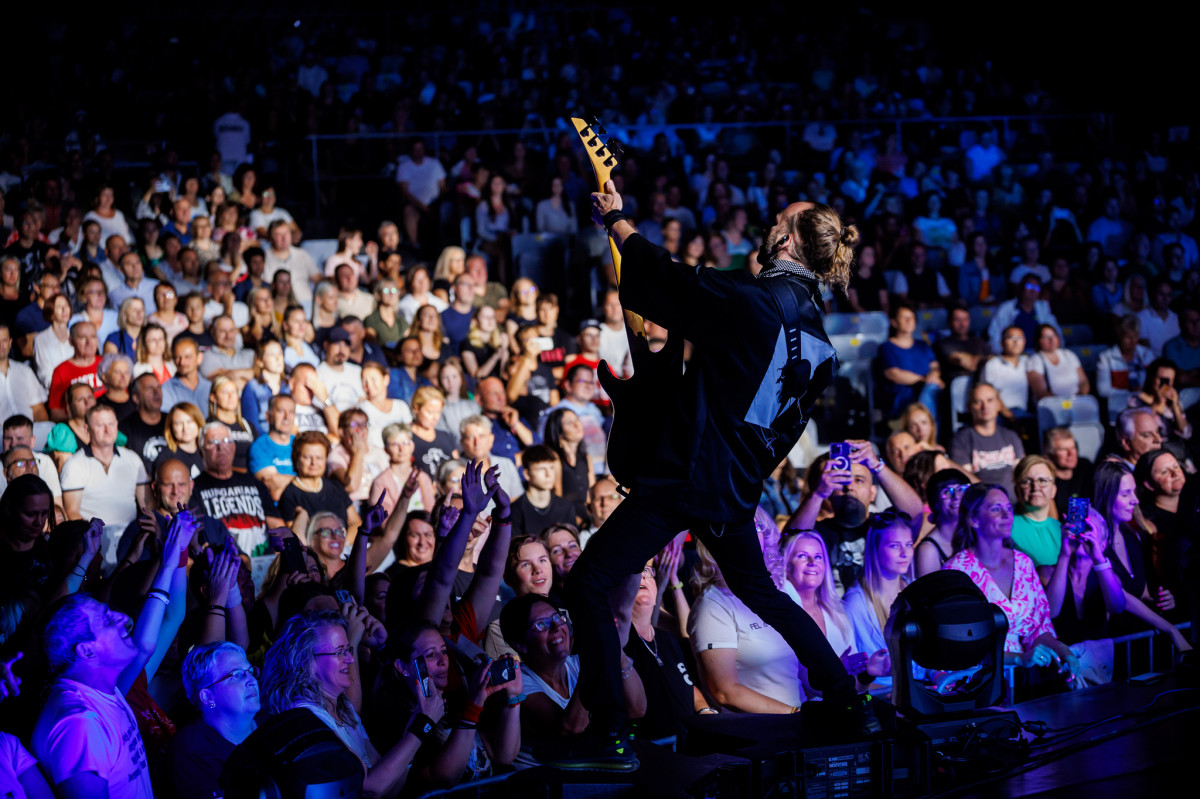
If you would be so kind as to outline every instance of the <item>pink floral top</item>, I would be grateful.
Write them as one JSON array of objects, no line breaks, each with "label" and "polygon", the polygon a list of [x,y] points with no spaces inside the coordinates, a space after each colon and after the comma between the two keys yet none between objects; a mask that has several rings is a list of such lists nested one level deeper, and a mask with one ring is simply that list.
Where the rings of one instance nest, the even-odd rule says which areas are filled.
[{"label": "pink floral top", "polygon": [[967,574],[974,584],[982,590],[988,601],[1000,607],[1008,618],[1009,626],[1005,641],[1005,652],[1023,653],[1042,634],[1056,635],[1050,616],[1048,601],[1032,560],[1022,552],[1014,550],[1013,580],[1011,597],[1005,595],[1001,588],[970,550],[961,550],[946,561],[942,568],[959,570]]}]

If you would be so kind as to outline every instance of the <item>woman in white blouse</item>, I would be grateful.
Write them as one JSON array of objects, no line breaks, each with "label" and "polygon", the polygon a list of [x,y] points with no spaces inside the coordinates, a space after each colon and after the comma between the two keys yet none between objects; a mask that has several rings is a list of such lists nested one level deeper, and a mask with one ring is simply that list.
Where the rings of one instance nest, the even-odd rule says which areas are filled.
[{"label": "woman in white blouse", "polygon": [[1006,411],[1005,415],[1010,417],[1014,410],[1024,412],[1028,406],[1029,381],[1028,374],[1030,370],[1029,357],[1025,354],[1026,336],[1020,327],[1013,325],[1004,330],[1001,338],[1002,354],[991,358],[984,365],[981,377],[983,381],[995,387]]},{"label": "woman in white blouse", "polygon": [[1071,350],[1062,347],[1058,333],[1052,325],[1044,324],[1038,327],[1037,350],[1029,359],[1028,381],[1034,402],[1048,396],[1066,397],[1090,394],[1090,383],[1078,358]]},{"label": "woman in white blouse", "polygon": [[563,192],[564,186],[562,179],[556,176],[550,182],[550,196],[537,203],[536,210],[536,232],[552,234],[573,235],[578,231],[578,222],[573,205]]},{"label": "woman in white blouse", "polygon": [[54,369],[63,362],[73,356],[74,350],[69,338],[69,324],[72,314],[71,301],[64,295],[60,294],[55,296],[43,311],[43,318],[50,323],[49,327],[35,335],[33,344],[37,375],[42,384],[49,387]]}]

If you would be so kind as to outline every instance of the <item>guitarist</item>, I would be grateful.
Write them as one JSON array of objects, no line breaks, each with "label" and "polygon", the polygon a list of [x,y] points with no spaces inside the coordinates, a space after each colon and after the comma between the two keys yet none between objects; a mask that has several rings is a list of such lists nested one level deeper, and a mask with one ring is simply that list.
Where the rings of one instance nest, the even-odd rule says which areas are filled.
[{"label": "guitarist", "polygon": [[[550,766],[625,769],[637,767],[630,748],[621,745],[623,660],[614,616],[629,613],[625,593],[645,564],[681,530],[690,530],[713,554],[730,589],[763,620],[781,633],[807,669],[812,686],[823,692],[822,722],[853,731],[879,729],[848,673],[812,618],[775,586],[765,566],[752,519],[764,480],[789,452],[804,430],[812,404],[836,376],[836,355],[823,329],[818,282],[846,287],[859,233],[826,204],[792,203],[780,215],[757,256],[762,272],[723,271],[674,263],[667,251],[647,241],[622,212],[622,200],[609,180],[603,193],[592,193],[593,218],[604,225],[624,258],[619,293],[622,306],[668,329],[668,346],[651,355],[642,337],[632,338],[636,380],[651,380],[654,393],[620,401],[622,382],[611,379],[617,426],[632,418],[635,426],[615,431],[609,450],[612,471],[631,492],[589,542],[566,583],[569,612],[578,628],[574,637],[581,664],[580,685],[584,705],[591,710],[590,734]],[[695,345],[685,375],[676,354],[685,338]],[[614,455],[628,447],[628,462]]]}]

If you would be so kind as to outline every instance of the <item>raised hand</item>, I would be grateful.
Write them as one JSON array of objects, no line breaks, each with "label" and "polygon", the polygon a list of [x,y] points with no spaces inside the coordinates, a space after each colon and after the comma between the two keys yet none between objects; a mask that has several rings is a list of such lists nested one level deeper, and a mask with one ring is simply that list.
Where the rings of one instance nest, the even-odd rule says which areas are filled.
[{"label": "raised hand", "polygon": [[402,680],[412,693],[416,701],[417,712],[426,716],[436,723],[445,715],[445,709],[444,700],[441,692],[431,678],[427,681],[430,691],[430,696],[426,696],[416,671],[410,663],[398,668]]},{"label": "raised hand", "polygon": [[384,505],[387,495],[386,488],[381,494],[376,504],[372,505],[366,512],[363,527],[365,533],[369,536],[382,530],[388,518],[389,514]]},{"label": "raised hand", "polygon": [[103,520],[95,517],[93,517],[90,521],[84,535],[84,558],[80,561],[85,566],[89,564],[101,547],[103,532],[105,524]]},{"label": "raised hand", "polygon": [[[459,518],[461,513],[460,509],[452,504],[453,495],[448,493],[443,500],[443,505],[438,520],[438,524],[436,532],[438,538],[445,538],[453,527]],[[470,472],[469,465],[463,476],[465,480],[466,474]]]},{"label": "raised hand", "polygon": [[17,652],[11,659],[5,660],[0,660],[0,701],[20,694],[21,679],[13,674],[12,669],[13,665],[24,657],[22,652]]},{"label": "raised hand", "polygon": [[511,499],[500,484],[498,467],[493,467],[487,471],[484,477],[488,491],[494,499],[498,516],[502,517],[507,516],[511,506]]},{"label": "raised hand", "polygon": [[227,607],[231,586],[236,584],[237,568],[240,564],[240,558],[236,564],[232,561],[237,556],[232,553],[224,552],[218,554],[211,547],[206,550],[209,567],[206,586],[209,600],[211,604],[221,607]]},{"label": "raised hand", "polygon": [[191,512],[181,507],[179,511],[171,520],[167,527],[164,544],[164,559],[177,558],[186,551],[193,536],[200,525]]},{"label": "raised hand", "polygon": [[386,629],[382,623],[374,617],[368,614],[365,619],[363,641],[368,647],[377,650],[386,643],[388,636]]},{"label": "raised hand", "polygon": [[356,648],[362,641],[366,628],[367,620],[370,616],[366,608],[352,603],[342,603],[338,610],[347,622],[347,638],[350,645]]},{"label": "raised hand", "polygon": [[860,674],[866,670],[869,656],[865,653],[853,653],[848,646],[845,651],[841,654],[840,658],[847,672],[852,675],[856,675]]},{"label": "raised hand", "polygon": [[420,485],[419,479],[420,473],[418,469],[414,467],[410,471],[409,475],[404,484],[401,490],[400,497],[397,502],[397,506],[404,510],[408,508],[407,500],[410,500],[416,494],[419,489]]},{"label": "raised hand", "polygon": [[837,491],[850,484],[852,479],[852,471],[847,469],[839,469],[831,458],[825,464],[815,492],[823,498],[827,498]]}]

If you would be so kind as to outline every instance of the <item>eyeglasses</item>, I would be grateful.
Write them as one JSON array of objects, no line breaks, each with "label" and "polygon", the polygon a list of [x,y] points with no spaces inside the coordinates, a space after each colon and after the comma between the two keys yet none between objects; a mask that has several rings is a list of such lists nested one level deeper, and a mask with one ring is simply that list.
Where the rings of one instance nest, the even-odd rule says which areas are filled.
[{"label": "eyeglasses", "polygon": [[234,669],[214,682],[202,687],[200,690],[205,690],[227,680],[232,680],[235,682],[243,682],[249,679],[257,679],[260,673],[258,667],[252,667]]},{"label": "eyeglasses", "polygon": [[530,628],[539,632],[546,632],[550,630],[553,625],[561,626],[565,626],[571,623],[567,610],[558,610],[553,615],[533,620],[530,623]]},{"label": "eyeglasses", "polygon": [[18,459],[11,462],[7,465],[7,469],[20,468],[24,468],[37,465],[35,459]]},{"label": "eyeglasses", "polygon": [[163,298],[174,298],[176,295],[174,291],[167,290],[162,293]]},{"label": "eyeglasses", "polygon": [[1041,288],[1040,284],[1033,282],[1026,282],[1023,287],[1028,290],[1037,290]]},{"label": "eyeglasses", "polygon": [[332,537],[345,538],[347,534],[346,528],[342,527],[336,528],[327,528],[316,531],[318,536],[323,539],[334,538]]},{"label": "eyeglasses", "polygon": [[649,577],[654,578],[656,577],[656,569],[651,566],[647,566],[642,570],[642,574]]},{"label": "eyeglasses", "polygon": [[1013,341],[1022,340],[1024,337],[1021,335],[1010,335],[1003,338],[1008,341]]},{"label": "eyeglasses", "polygon": [[229,438],[224,438],[217,440],[205,440],[203,446],[207,449],[214,449],[221,446],[235,444],[234,440]]},{"label": "eyeglasses", "polygon": [[940,497],[948,500],[965,493],[969,486],[965,484],[944,486],[939,493]]},{"label": "eyeglasses", "polygon": [[314,652],[312,656],[330,656],[344,660],[348,658],[352,660],[354,657],[354,648],[348,645],[346,645],[332,652]]},{"label": "eyeglasses", "polygon": [[380,293],[385,295],[398,294],[399,290],[393,287],[389,287],[380,289]]},{"label": "eyeglasses", "polygon": [[1036,478],[1027,478],[1020,481],[1019,485],[1030,488],[1035,487],[1039,487],[1043,488],[1048,487],[1054,483],[1053,478],[1043,477]]}]

